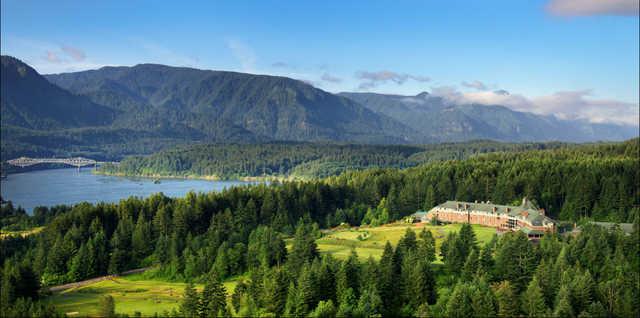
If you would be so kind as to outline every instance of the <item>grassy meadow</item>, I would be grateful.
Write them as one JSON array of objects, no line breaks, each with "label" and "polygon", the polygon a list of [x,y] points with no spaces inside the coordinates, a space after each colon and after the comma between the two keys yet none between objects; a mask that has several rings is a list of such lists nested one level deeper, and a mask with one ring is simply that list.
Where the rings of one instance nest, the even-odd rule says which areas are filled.
[{"label": "grassy meadow", "polygon": [[[119,277],[94,283],[89,285],[53,293],[49,298],[59,311],[70,316],[95,316],[99,314],[99,303],[102,296],[108,294],[114,297],[116,305],[116,312],[132,315],[139,311],[142,316],[150,316],[156,313],[169,312],[173,309],[178,309],[186,283],[163,281],[151,278],[150,273],[143,273]],[[323,236],[316,241],[321,253],[329,253],[338,258],[347,258],[354,248],[362,261],[371,256],[375,259],[380,259],[387,241],[395,246],[404,234],[407,228],[412,228],[418,235],[423,228],[430,229],[436,240],[437,254],[443,240],[450,231],[460,231],[461,224],[452,224],[436,226],[420,224],[395,223],[377,227],[343,228],[324,231]],[[492,228],[473,225],[479,244],[490,241],[496,230]],[[224,282],[229,298],[233,291],[240,277],[236,277]],[[204,285],[198,284],[196,288],[200,291]],[[440,263],[439,258],[435,263]]]},{"label": "grassy meadow", "polygon": [[[169,282],[145,278],[145,274],[135,274],[102,281],[84,286],[53,293],[49,298],[50,302],[54,304],[59,311],[71,317],[76,316],[94,316],[99,315],[101,297],[105,295],[113,296],[116,306],[116,312],[128,314],[132,316],[137,312],[146,317],[151,316],[155,313],[160,314],[165,311],[169,312],[173,309],[178,309],[186,283]],[[228,297],[232,294],[237,283],[237,277],[224,282],[227,291]],[[196,289],[202,290],[203,284],[196,284]]]},{"label": "grassy meadow", "polygon": [[0,230],[0,239],[2,239],[6,237],[17,236],[25,237],[31,235],[36,234],[40,232],[44,229],[44,226],[41,226],[33,228],[27,230],[11,231],[4,230]]},{"label": "grassy meadow", "polygon": [[[407,228],[412,228],[418,236],[420,232],[424,228],[431,231],[436,240],[437,255],[439,253],[440,245],[448,233],[452,231],[458,232],[462,225],[460,224],[451,224],[434,226],[422,223],[411,224],[401,223],[394,223],[382,226],[369,228],[370,227],[351,228],[331,230],[324,233],[323,237],[316,241],[319,249],[321,253],[330,253],[338,258],[347,258],[350,254],[354,248],[360,259],[364,260],[371,256],[376,260],[380,258],[383,252],[385,244],[388,241],[395,246],[405,233]],[[493,228],[476,225],[472,225],[477,238],[480,244],[490,241],[496,230]]]}]

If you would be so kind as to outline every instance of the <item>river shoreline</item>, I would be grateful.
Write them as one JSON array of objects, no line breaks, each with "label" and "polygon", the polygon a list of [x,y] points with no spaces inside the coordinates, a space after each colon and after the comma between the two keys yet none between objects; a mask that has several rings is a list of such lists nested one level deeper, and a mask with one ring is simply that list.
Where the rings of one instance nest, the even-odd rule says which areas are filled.
[{"label": "river shoreline", "polygon": [[98,175],[133,178],[158,179],[167,179],[190,180],[219,181],[231,181],[236,180],[246,182],[274,182],[297,181],[309,180],[310,178],[287,176],[278,175],[260,176],[252,176],[224,178],[214,175],[179,175],[157,174],[137,174],[115,173],[108,172],[97,170],[95,170],[91,173]]},{"label": "river shoreline", "polygon": [[133,196],[145,198],[158,193],[163,193],[166,197],[177,198],[183,197],[190,192],[217,192],[235,186],[242,186],[261,183],[256,181],[236,180],[206,180],[202,178],[164,178],[158,182],[152,177],[125,177],[96,174],[94,170],[84,169],[79,171],[74,168],[66,169],[50,169],[11,174],[6,178],[1,180],[1,194],[3,199],[12,201],[14,205],[23,207],[30,214],[36,206],[74,205],[83,202],[95,204],[102,202],[113,203]]}]

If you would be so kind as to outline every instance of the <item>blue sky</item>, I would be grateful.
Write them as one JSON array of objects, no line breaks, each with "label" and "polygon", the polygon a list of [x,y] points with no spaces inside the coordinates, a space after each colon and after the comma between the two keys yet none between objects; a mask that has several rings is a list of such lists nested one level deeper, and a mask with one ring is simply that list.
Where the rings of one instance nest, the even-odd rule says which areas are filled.
[{"label": "blue sky", "polygon": [[133,65],[141,63],[154,63],[287,76],[303,80],[327,91],[366,91],[413,95],[426,90],[460,102],[500,103],[519,110],[579,119],[637,124],[639,96],[639,25],[637,0],[445,1],[204,1],[200,2],[138,1],[27,1],[3,0],[1,10],[1,52],[24,60],[42,73],[65,72],[96,68],[107,65]]}]

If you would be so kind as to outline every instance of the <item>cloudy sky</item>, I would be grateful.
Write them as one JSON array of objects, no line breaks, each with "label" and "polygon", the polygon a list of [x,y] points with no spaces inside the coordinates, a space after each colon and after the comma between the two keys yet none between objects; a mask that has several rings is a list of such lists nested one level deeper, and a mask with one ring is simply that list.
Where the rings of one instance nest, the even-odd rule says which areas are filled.
[{"label": "cloudy sky", "polygon": [[1,5],[1,53],[21,58],[42,73],[55,73],[97,68],[107,65],[134,65],[140,63],[159,63],[171,65],[287,76],[302,80],[327,91],[363,91],[412,95],[427,91],[461,103],[502,104],[517,110],[599,122],[611,122],[638,125],[639,93],[639,36],[638,0],[418,1],[174,1],[40,1],[2,0]]}]

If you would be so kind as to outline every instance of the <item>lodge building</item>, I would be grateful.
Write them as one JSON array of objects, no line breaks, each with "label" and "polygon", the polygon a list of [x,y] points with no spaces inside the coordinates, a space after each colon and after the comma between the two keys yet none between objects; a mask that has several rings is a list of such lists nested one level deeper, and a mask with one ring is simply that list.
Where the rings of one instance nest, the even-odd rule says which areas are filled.
[{"label": "lodge building", "polygon": [[523,231],[531,239],[537,239],[543,236],[545,232],[556,232],[556,222],[552,219],[546,216],[544,209],[537,208],[532,202],[524,198],[520,206],[497,205],[490,202],[470,202],[448,201],[437,206],[426,212],[419,213],[414,214],[414,220],[422,222],[428,222],[435,218],[438,222],[451,223],[466,223],[483,225],[497,228],[500,232],[513,231]]}]

